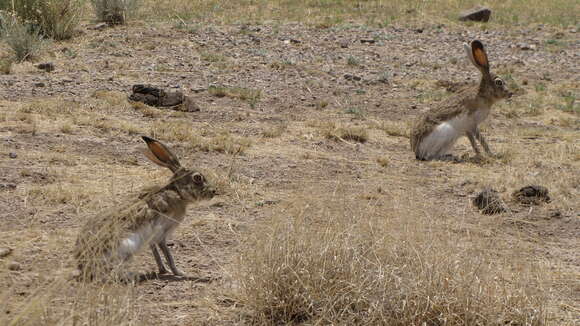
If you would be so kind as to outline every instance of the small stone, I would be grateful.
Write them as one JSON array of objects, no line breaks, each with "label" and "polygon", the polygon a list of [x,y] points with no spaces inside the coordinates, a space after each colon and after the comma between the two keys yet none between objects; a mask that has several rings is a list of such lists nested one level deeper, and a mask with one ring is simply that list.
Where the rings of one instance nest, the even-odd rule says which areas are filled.
[{"label": "small stone", "polygon": [[105,29],[108,25],[108,23],[103,22],[98,24],[97,24],[93,26],[89,27],[89,29],[94,30],[100,30]]},{"label": "small stone", "polygon": [[17,158],[17,154],[13,152],[10,152],[9,154],[9,158],[13,159]]},{"label": "small stone", "polygon": [[467,10],[460,14],[459,19],[461,21],[469,21],[488,22],[490,18],[491,14],[491,10],[488,8],[480,6],[477,6],[473,8],[468,10]]},{"label": "small stone", "polygon": [[519,43],[517,46],[519,49],[525,51],[529,50],[533,50],[537,47],[535,45],[526,43]]},{"label": "small stone", "polygon": [[12,190],[16,189],[16,184],[10,183],[0,183],[0,190]]},{"label": "small stone", "polygon": [[362,77],[350,74],[345,74],[344,77],[346,80],[353,81],[358,81],[362,80]]},{"label": "small stone", "polygon": [[349,42],[345,41],[341,41],[343,42],[340,42],[340,47],[343,48],[348,48],[349,46]]},{"label": "small stone", "polygon": [[49,63],[42,63],[37,65],[36,67],[41,70],[43,70],[47,72],[51,72],[55,70],[55,67],[53,63],[51,62],[47,62]]},{"label": "small stone", "polygon": [[33,86],[38,87],[44,87],[46,86],[44,82],[37,82],[33,84],[35,85]]},{"label": "small stone", "polygon": [[364,44],[372,44],[376,43],[376,40],[372,39],[361,39],[360,42]]},{"label": "small stone", "polygon": [[15,262],[10,262],[7,266],[9,270],[13,271],[17,271],[21,270],[21,265],[19,263]]},{"label": "small stone", "polygon": [[479,193],[473,201],[473,204],[479,209],[482,214],[490,215],[499,213],[504,212],[507,210],[503,202],[499,196],[497,191],[493,189],[488,188]]},{"label": "small stone", "polygon": [[3,258],[11,254],[13,250],[10,248],[6,247],[2,247],[1,249],[0,247],[0,258]]}]

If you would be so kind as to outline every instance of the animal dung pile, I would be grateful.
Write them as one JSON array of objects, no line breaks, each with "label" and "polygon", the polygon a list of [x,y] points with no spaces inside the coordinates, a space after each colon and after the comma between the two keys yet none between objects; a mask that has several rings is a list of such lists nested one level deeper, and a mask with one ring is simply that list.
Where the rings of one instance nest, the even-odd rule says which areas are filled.
[{"label": "animal dung pile", "polygon": [[529,185],[531,186],[526,186],[514,192],[512,195],[515,200],[521,204],[526,205],[541,205],[539,204],[550,202],[550,198],[548,194],[549,190],[545,187],[537,185]]},{"label": "animal dung pile", "polygon": [[473,203],[480,211],[482,214],[491,215],[501,213],[507,211],[506,207],[496,190],[490,188],[486,188],[481,192],[474,198]]},{"label": "animal dung pile", "polygon": [[171,92],[167,92],[162,89],[148,85],[137,84],[132,87],[132,93],[129,97],[129,100],[144,103],[150,106],[159,107],[165,107],[179,111],[192,112],[200,111],[200,109],[189,96],[187,96],[180,91]]}]

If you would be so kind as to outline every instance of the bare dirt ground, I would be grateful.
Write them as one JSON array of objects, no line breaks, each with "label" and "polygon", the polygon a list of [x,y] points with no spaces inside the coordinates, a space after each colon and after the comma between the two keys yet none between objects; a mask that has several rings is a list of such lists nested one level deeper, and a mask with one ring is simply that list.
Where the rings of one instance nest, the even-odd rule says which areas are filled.
[{"label": "bare dirt ground", "polygon": [[[88,31],[72,41],[54,44],[42,61],[53,61],[57,70],[46,74],[27,62],[13,67],[13,74],[0,76],[0,247],[13,248],[13,253],[0,261],[0,287],[3,298],[0,314],[9,319],[73,265],[70,253],[78,230],[87,218],[120,202],[124,195],[146,185],[165,180],[169,174],[156,168],[140,156],[141,134],[157,137],[175,149],[185,165],[201,168],[222,187],[222,195],[209,202],[189,209],[188,217],[173,237],[172,246],[178,264],[192,279],[161,278],[119,291],[131,291],[133,310],[122,318],[139,325],[236,324],[243,323],[245,310],[236,304],[235,268],[247,237],[274,212],[298,197],[317,197],[337,191],[349,200],[400,205],[412,216],[415,209],[446,221],[458,242],[473,229],[486,241],[502,243],[505,250],[517,246],[520,258],[546,272],[544,282],[552,295],[549,304],[553,325],[571,325],[580,322],[580,238],[580,128],[577,99],[580,93],[579,38],[576,30],[537,26],[518,29],[487,29],[477,26],[414,25],[377,28],[354,24],[325,28],[308,27],[298,24],[226,25],[149,24],[137,23],[124,27]],[[484,162],[449,163],[416,161],[409,148],[408,125],[420,113],[451,94],[457,85],[479,81],[478,72],[467,62],[461,44],[477,37],[487,46],[493,70],[504,77],[517,96],[495,106],[484,131],[497,157]],[[126,100],[132,85],[142,83],[186,91],[202,109],[189,113],[132,105]],[[71,280],[49,299],[45,322],[64,319],[66,324],[74,324],[75,293],[84,287]],[[494,216],[481,215],[470,203],[475,194],[488,185],[498,190],[511,210]],[[512,192],[528,184],[540,184],[550,189],[551,203],[526,208],[509,199]],[[368,133],[365,143],[333,136],[342,127]],[[148,251],[136,258],[131,268],[144,271],[156,269]],[[474,155],[465,139],[454,148],[457,155]]]}]

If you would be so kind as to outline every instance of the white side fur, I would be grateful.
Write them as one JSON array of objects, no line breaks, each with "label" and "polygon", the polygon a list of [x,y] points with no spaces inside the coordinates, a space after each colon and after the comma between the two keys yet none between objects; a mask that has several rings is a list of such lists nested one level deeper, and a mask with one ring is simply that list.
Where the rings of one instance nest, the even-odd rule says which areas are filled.
[{"label": "white side fur", "polygon": [[484,121],[487,117],[489,115],[490,109],[485,107],[475,111],[475,113],[471,115],[464,113],[448,121],[439,124],[419,145],[419,156],[427,160],[441,157],[449,153],[450,150],[458,139],[462,136],[466,135],[469,131],[474,131],[480,123]]},{"label": "white side fur", "polygon": [[182,221],[184,218],[186,208],[184,204],[183,204],[178,207],[175,207],[175,210],[171,216],[161,216],[154,220],[139,227],[136,231],[131,233],[125,238],[120,241],[119,247],[117,253],[122,262],[129,259],[145,247],[152,243],[156,244],[168,238]]}]

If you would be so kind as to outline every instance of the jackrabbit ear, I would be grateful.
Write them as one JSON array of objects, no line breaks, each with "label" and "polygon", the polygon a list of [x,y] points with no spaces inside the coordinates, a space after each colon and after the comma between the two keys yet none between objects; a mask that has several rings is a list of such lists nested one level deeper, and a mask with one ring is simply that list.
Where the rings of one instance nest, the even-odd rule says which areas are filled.
[{"label": "jackrabbit ear", "polygon": [[176,156],[164,145],[160,142],[146,136],[142,136],[142,138],[147,144],[149,150],[146,150],[144,153],[150,160],[156,164],[170,169],[171,171],[176,172],[181,166]]},{"label": "jackrabbit ear", "polygon": [[479,40],[475,40],[470,43],[470,48],[468,51],[468,55],[473,64],[484,73],[489,73],[489,65],[488,58],[483,45]]}]

